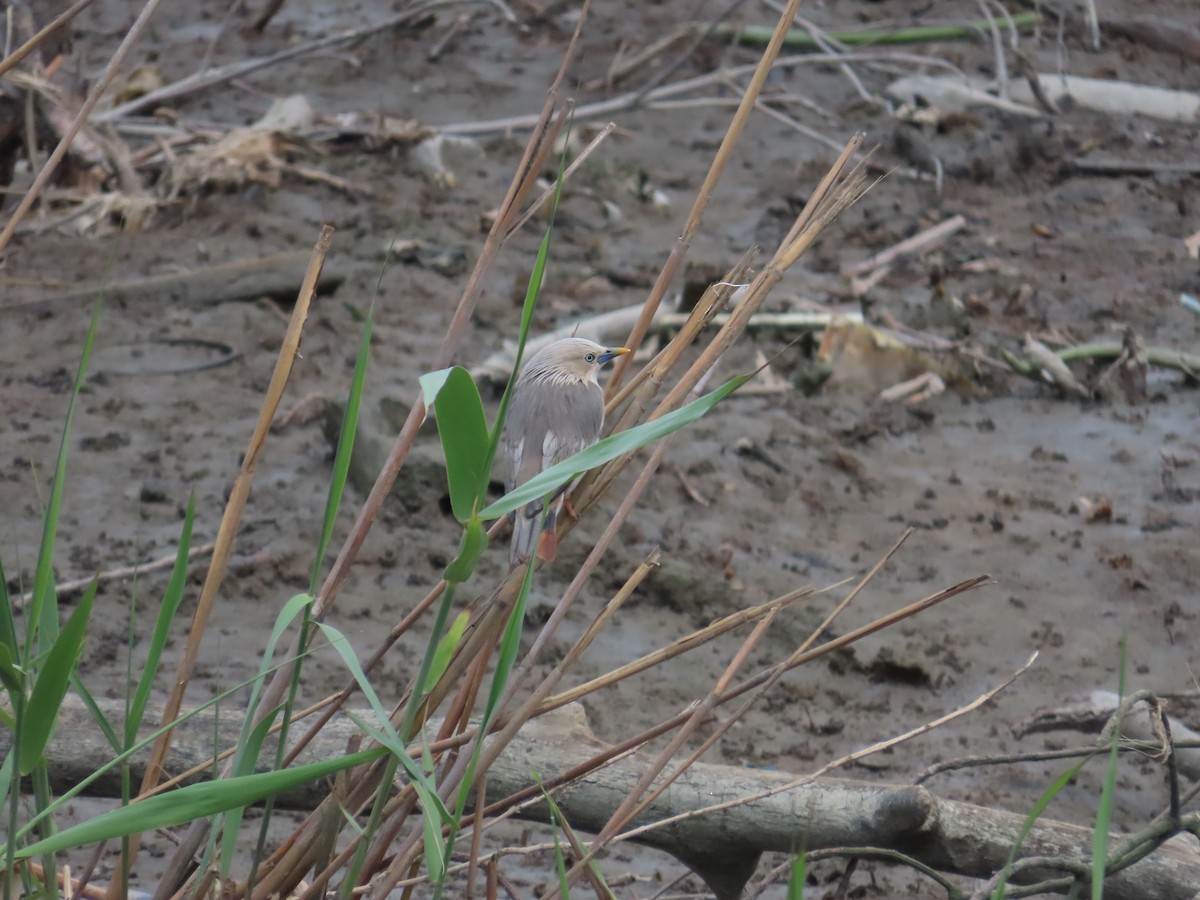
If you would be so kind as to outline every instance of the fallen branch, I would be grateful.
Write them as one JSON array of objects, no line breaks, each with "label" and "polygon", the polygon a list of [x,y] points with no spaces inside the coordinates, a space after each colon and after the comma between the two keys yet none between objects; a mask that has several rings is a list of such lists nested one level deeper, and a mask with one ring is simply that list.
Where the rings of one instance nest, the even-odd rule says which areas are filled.
[{"label": "fallen branch", "polygon": [[[986,18],[958,24],[915,26],[891,29],[871,28],[843,31],[824,31],[822,37],[830,41],[851,46],[877,46],[922,43],[977,38],[991,29],[991,23]],[[769,41],[773,29],[765,26],[745,26],[719,25],[713,31],[713,36],[738,43],[759,44]],[[794,49],[799,48],[824,49],[820,40],[806,28],[790,29],[784,39],[784,46]],[[1027,12],[1010,16],[1007,20],[1011,27],[1018,29],[1031,29],[1039,22],[1037,13]]]},{"label": "fallen branch", "polygon": [[[160,558],[147,562],[100,572],[94,576],[66,581],[56,584],[54,590],[60,599],[65,596],[88,587],[94,581],[102,583],[136,576],[172,567],[177,555],[171,554]],[[190,548],[188,555],[189,561],[213,552],[216,543],[211,542]],[[20,610],[32,596],[32,590],[14,599],[13,610]]]},{"label": "fallen branch", "polygon": [[[151,276],[110,284],[98,284],[43,298],[0,307],[0,314],[13,311],[42,312],[91,301],[102,294],[107,300],[130,302],[151,300],[157,303],[170,302],[189,305],[214,305],[227,302],[255,300],[259,298],[294,299],[297,288],[303,279],[310,255],[310,251],[286,251],[277,254],[211,265],[198,269]],[[331,291],[346,279],[346,269],[332,260],[320,273],[316,288],[323,292]]]},{"label": "fallen branch", "polygon": [[[685,815],[710,806],[714,798],[762,797],[715,813],[687,816],[668,829],[646,832],[645,841],[673,853],[708,853],[712,860],[732,863],[763,852],[862,846],[897,850],[937,871],[987,879],[1003,864],[1024,823],[1026,815],[941,798],[925,787],[825,778],[805,784],[789,773],[697,762],[644,812],[641,821],[650,822]],[[591,733],[581,704],[529,722],[488,771],[489,792],[496,796],[515,794],[533,784],[533,770],[549,785],[579,760],[599,755],[609,748]],[[1189,848],[1170,844],[1106,879],[1105,896],[1115,900],[1185,900],[1200,891],[1200,856]],[[597,832],[648,766],[651,752],[630,754],[555,793],[564,817],[578,830]],[[82,702],[70,696],[63,705],[56,734],[47,750],[53,786],[62,791],[105,764],[113,751]],[[209,709],[177,727],[168,768],[178,771],[204,762],[215,745],[235,745],[241,724],[224,709],[219,718]],[[1022,856],[1050,859],[1068,866],[1090,861],[1093,829],[1043,818],[1034,825],[1023,843]],[[358,728],[345,716],[334,717],[297,761],[302,764],[341,755]],[[307,809],[319,802],[327,789],[315,785],[281,796],[280,804]],[[115,770],[92,785],[96,794],[120,796],[120,772]],[[518,818],[545,823],[549,813],[541,801],[515,810]],[[119,722],[125,701],[97,699],[106,716]],[[1018,872],[1012,882],[1045,878],[1047,869]],[[145,754],[133,760],[135,781],[140,778],[147,758]],[[0,732],[0,753],[8,751],[12,733]],[[1200,819],[1194,813],[1183,820],[1187,826],[1200,827]],[[1110,846],[1119,846],[1125,839],[1114,836]],[[145,717],[157,722],[158,710]]]},{"label": "fallen branch", "polygon": [[1176,163],[1138,159],[1093,159],[1076,157],[1066,161],[1072,170],[1103,176],[1148,175],[1166,174],[1193,175],[1200,173],[1200,161]]}]

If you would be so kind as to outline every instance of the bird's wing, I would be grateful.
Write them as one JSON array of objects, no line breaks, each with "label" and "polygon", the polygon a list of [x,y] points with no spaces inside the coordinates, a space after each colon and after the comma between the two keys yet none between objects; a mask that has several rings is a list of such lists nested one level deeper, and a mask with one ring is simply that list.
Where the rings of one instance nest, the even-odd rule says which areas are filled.
[{"label": "bird's wing", "polygon": [[502,441],[502,449],[506,462],[505,474],[506,492],[525,482],[538,473],[541,467],[541,452],[547,419],[537,413],[542,400],[540,387],[535,383],[518,383],[508,410]]},{"label": "bird's wing", "polygon": [[603,393],[598,384],[588,383],[555,388],[544,397],[546,427],[542,447],[542,469],[546,468],[564,460],[594,443],[599,436],[603,422],[604,410]]},{"label": "bird's wing", "polygon": [[[547,468],[592,444],[598,437],[603,420],[603,393],[597,384],[564,385],[532,381],[518,385],[508,412],[504,441],[505,452],[508,458],[507,485],[510,491]],[[511,554],[513,565],[530,559],[538,542],[544,504],[542,498],[531,502],[509,516],[514,526]],[[545,527],[552,537],[557,510],[563,500],[559,497],[545,516]]]}]

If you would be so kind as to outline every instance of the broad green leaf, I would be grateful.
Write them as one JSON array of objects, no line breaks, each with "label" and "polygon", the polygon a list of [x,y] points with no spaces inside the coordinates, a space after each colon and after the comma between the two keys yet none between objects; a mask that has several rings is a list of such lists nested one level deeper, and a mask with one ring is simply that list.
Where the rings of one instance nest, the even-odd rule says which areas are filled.
[{"label": "broad green leaf", "polygon": [[319,576],[330,542],[348,474],[356,434],[373,329],[373,317],[369,312],[366,317],[351,385],[348,395],[332,472],[321,531],[311,573],[309,592],[315,595],[319,587]]},{"label": "broad green leaf", "polygon": [[482,510],[479,515],[484,520],[496,519],[535,500],[541,499],[590,469],[595,468],[623,455],[640,449],[678,430],[703,416],[719,402],[745,384],[753,376],[742,375],[731,379],[715,390],[680,408],[657,419],[639,425],[604,439],[561,462],[548,468]]},{"label": "broad green leaf", "polygon": [[478,515],[472,515],[466,523],[460,543],[459,553],[447,567],[443,577],[447,583],[461,584],[469,579],[488,544],[487,531]]},{"label": "broad green leaf", "polygon": [[422,694],[427,694],[439,680],[446,670],[452,657],[460,642],[470,620],[470,614],[465,610],[458,615],[448,631],[439,642],[434,657],[433,662],[424,682]]},{"label": "broad green leaf", "polygon": [[28,775],[39,765],[54,728],[56,718],[87,635],[87,625],[98,584],[94,579],[44,659],[32,690],[18,739],[19,745],[20,775]]},{"label": "broad green leaf", "polygon": [[23,858],[47,852],[54,852],[138,833],[185,824],[239,807],[253,804],[280,793],[338,773],[347,769],[382,758],[388,751],[381,747],[297,767],[190,785],[115,809],[16,851],[17,858]]},{"label": "broad green leaf", "polygon": [[195,510],[194,491],[189,498],[172,573],[162,600],[149,646],[146,660],[127,715],[124,733],[124,746],[128,747],[134,742],[142,722],[161,658],[170,635],[170,626],[174,621],[185,590],[191,539]]},{"label": "broad green leaf", "polygon": [[68,446],[79,394],[85,379],[100,316],[101,301],[96,302],[69,400],[53,481],[45,513],[42,536],[35,573],[34,586],[28,609],[24,659],[29,660],[34,654],[35,634],[38,648],[43,651],[50,646],[58,632],[58,612],[54,584],[53,559],[67,466]]},{"label": "broad green leaf", "polygon": [[466,524],[474,514],[479,500],[483,497],[489,479],[488,462],[489,437],[481,399],[477,388],[467,369],[456,366],[449,369],[424,375],[420,380],[426,406],[436,408],[438,429],[445,457],[452,511],[458,521]]}]

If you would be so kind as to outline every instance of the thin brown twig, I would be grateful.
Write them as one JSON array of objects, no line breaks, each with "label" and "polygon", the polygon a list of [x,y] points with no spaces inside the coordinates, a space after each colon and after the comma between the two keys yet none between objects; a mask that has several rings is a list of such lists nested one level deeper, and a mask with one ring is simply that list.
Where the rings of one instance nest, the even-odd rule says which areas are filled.
[{"label": "thin brown twig", "polygon": [[0,61],[0,77],[2,77],[51,37],[68,24],[80,13],[92,4],[95,0],[78,0],[73,5],[58,15],[14,51]]},{"label": "thin brown twig", "polygon": [[[93,576],[65,581],[56,584],[54,590],[61,597],[89,587],[93,582],[101,583],[133,577],[172,567],[176,560],[177,554],[171,554],[146,562],[102,571]],[[216,546],[215,541],[189,548],[188,561],[212,553]],[[13,610],[20,610],[31,597],[33,592],[27,592],[13,599]]]},{"label": "thin brown twig", "polygon": [[310,41],[297,44],[272,55],[242,60],[194,74],[132,99],[92,117],[93,123],[116,122],[135,112],[162,104],[232,80],[290,59],[325,48],[355,41],[387,29],[400,27],[424,15],[432,9],[448,4],[452,0],[427,0],[429,1],[382,20],[332,33]]},{"label": "thin brown twig", "polygon": [[[666,766],[679,748],[701,722],[716,706],[719,699],[728,689],[728,682],[744,654],[740,653],[714,689],[696,708],[614,813],[589,849],[589,859],[602,849],[616,833],[643,813],[667,788],[696,762],[748,711],[752,704],[776,683],[786,670],[783,666],[777,667],[777,672],[760,686],[711,734],[668,776],[661,779],[654,789],[638,802],[639,795],[645,792]],[[860,581],[792,655],[799,656],[808,650],[846,608],[877,575],[912,533],[910,528]],[[776,615],[775,611],[762,620],[742,647],[747,653]]]},{"label": "thin brown twig", "polygon": [[1032,666],[1039,654],[1036,650],[1023,665],[1004,680],[969,703],[893,738],[886,739],[827,763],[812,773],[757,793],[688,811],[624,832],[615,839],[619,841],[633,839],[654,830],[665,828],[684,820],[702,815],[708,815],[776,795],[809,783],[834,770],[889,749],[927,733],[977,709],[984,705],[1009,686]]},{"label": "thin brown twig", "polygon": [[[615,123],[609,122],[572,161],[564,170],[561,177],[564,184],[590,156],[617,128]],[[518,217],[506,231],[503,239],[506,240],[522,228],[532,217],[542,207],[555,195],[556,187],[552,186],[544,191],[528,208],[523,214]]]},{"label": "thin brown twig", "polygon": [[[729,702],[757,688],[772,678],[780,669],[788,671],[852,644],[872,634],[879,632],[978,586],[988,580],[988,576],[979,576],[957,584],[914,602],[849,632],[767,669],[735,686],[723,694],[719,703]],[[556,779],[546,781],[545,788],[553,789],[569,783],[632,753],[650,741],[671,731],[687,720],[690,710],[685,710],[656,725],[620,742],[567,770]],[[488,809],[488,815],[497,815],[514,806],[531,801],[538,789],[528,788],[495,802]]]}]

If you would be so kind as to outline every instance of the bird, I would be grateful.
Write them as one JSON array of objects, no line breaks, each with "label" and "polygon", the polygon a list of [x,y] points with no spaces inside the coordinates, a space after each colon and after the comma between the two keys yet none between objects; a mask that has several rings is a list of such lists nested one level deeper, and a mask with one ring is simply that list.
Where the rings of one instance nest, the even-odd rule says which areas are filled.
[{"label": "bird", "polygon": [[[533,355],[525,364],[512,392],[501,445],[506,461],[506,492],[514,489],[547,468],[592,445],[599,437],[604,421],[604,397],[598,379],[601,368],[610,361],[631,351],[624,347],[607,348],[590,340],[574,337],[554,341]],[[555,493],[541,529],[544,500],[535,500],[508,514],[513,526],[510,558],[513,567],[529,562],[536,547],[538,559],[552,561],[557,553],[556,519],[564,504],[567,487]]]}]

